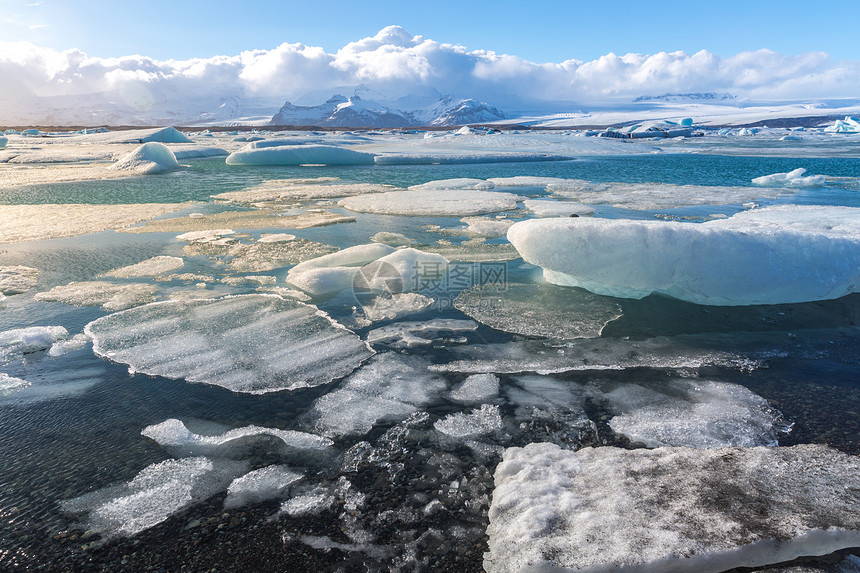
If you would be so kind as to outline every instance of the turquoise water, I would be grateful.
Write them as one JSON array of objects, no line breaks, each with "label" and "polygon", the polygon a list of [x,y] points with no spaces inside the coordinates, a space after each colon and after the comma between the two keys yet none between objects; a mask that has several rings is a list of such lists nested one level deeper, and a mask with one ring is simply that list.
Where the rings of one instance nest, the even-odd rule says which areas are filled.
[{"label": "turquoise water", "polygon": [[[106,570],[169,567],[179,557],[199,570],[224,562],[249,567],[252,559],[351,569],[388,570],[396,560],[407,570],[473,570],[485,548],[486,503],[477,493],[491,487],[491,476],[501,448],[549,439],[570,446],[607,444],[634,447],[607,426],[604,405],[586,403],[586,414],[594,423],[594,434],[561,415],[543,424],[521,420],[515,400],[498,400],[505,430],[484,439],[486,450],[433,441],[433,422],[472,409],[440,398],[419,408],[426,420],[383,421],[366,434],[336,437],[333,451],[316,457],[285,450],[272,440],[262,440],[229,453],[256,468],[279,462],[304,471],[304,484],[328,486],[346,477],[368,500],[351,514],[334,507],[308,517],[277,516],[279,499],[235,510],[245,521],[217,541],[201,535],[193,522],[214,519],[209,528],[215,532],[222,514],[223,491],[176,514],[137,537],[121,537],[103,545],[86,527],[84,517],[63,512],[61,501],[130,481],[144,468],[176,454],[140,435],[141,429],[169,418],[233,428],[252,425],[307,431],[307,415],[319,398],[343,386],[341,379],[319,387],[261,395],[238,394],[220,387],[129,373],[128,367],[97,358],[90,346],[54,360],[41,350],[10,358],[1,371],[44,387],[70,384],[68,392],[27,401],[0,395],[0,562],[24,568],[52,563],[59,570],[75,570],[91,562]],[[755,368],[713,363],[695,367],[643,364],[615,372],[578,371],[555,376],[572,388],[637,381],[645,385],[692,377],[743,385],[770,401],[794,427],[779,443],[825,442],[850,453],[860,453],[860,433],[854,413],[860,411],[859,294],[832,301],[752,307],[705,307],[654,296],[639,301],[617,300],[623,316],[605,328],[603,338],[623,346],[631,341],[662,341],[668,353],[732,351],[758,364]],[[751,178],[801,168],[833,178],[826,186],[759,203],[794,203],[860,207],[860,159],[751,157],[683,154],[604,156],[561,162],[467,165],[251,168],[225,165],[223,159],[192,160],[184,170],[160,176],[0,189],[0,203],[126,203],[208,201],[213,194],[244,189],[272,178],[338,177],[345,182],[371,182],[407,186],[440,179],[539,176],[614,182],[645,182],[694,185],[749,186]],[[2,246],[0,265],[28,265],[42,270],[34,291],[0,301],[0,331],[36,325],[59,325],[76,335],[89,322],[109,313],[99,308],[33,301],[33,293],[73,281],[97,280],[101,273],[159,255],[184,256],[184,271],[223,277],[229,272],[205,255],[184,255],[175,233],[125,234],[109,231],[91,235]],[[302,230],[267,229],[250,231],[250,236],[279,231],[342,248],[363,243],[380,230],[404,233],[427,245],[443,238],[423,226],[459,227],[458,218],[356,215],[356,222]],[[479,325],[474,331],[443,336],[430,345],[411,348],[376,347],[377,351],[418,357],[438,366],[462,359],[464,348],[539,341]],[[345,525],[374,533],[371,544],[386,548],[381,557],[354,550],[318,551],[298,541],[295,533],[325,536],[340,544],[356,544]],[[655,214],[699,217],[742,210],[741,204],[638,211],[597,205],[596,216],[653,219]],[[434,306],[405,320],[420,322],[438,318],[467,319],[450,305],[463,286],[424,292],[436,298]],[[357,303],[349,292],[313,301],[334,318],[348,322]],[[510,283],[540,283],[540,270],[517,259],[499,263]],[[374,462],[344,471],[344,455],[365,441],[374,449]],[[435,494],[461,474],[470,477],[468,496]],[[255,293],[255,283],[236,286],[209,285],[215,295]],[[445,519],[424,517],[424,508],[437,495],[448,508]],[[157,284],[163,293],[196,288],[178,279]],[[440,372],[449,390],[464,380],[465,372]],[[514,374],[499,373],[503,397],[518,383]],[[271,275],[283,286],[289,265],[253,274]],[[223,539],[229,538],[237,553],[250,551],[255,557],[228,557]],[[547,195],[541,188],[510,189],[526,198]],[[427,542],[429,530],[440,530],[449,543]],[[373,327],[350,325],[362,337]],[[464,237],[444,237],[458,244]]]}]

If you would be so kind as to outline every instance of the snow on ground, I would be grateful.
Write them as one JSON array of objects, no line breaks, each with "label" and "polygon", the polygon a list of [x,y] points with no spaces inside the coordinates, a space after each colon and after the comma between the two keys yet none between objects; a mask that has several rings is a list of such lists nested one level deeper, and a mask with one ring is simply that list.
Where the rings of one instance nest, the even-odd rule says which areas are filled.
[{"label": "snow on ground", "polygon": [[515,572],[523,569],[595,572],[618,571],[693,571],[715,573],[737,567],[752,567],[790,560],[802,555],[821,555],[860,544],[860,488],[857,458],[817,444],[777,448],[731,448],[712,450],[685,448],[662,448],[654,450],[624,450],[612,447],[588,448],[573,452],[551,444],[535,444],[507,450],[495,473],[495,488],[489,515],[489,549],[483,564],[489,573]]},{"label": "snow on ground", "polygon": [[733,217],[699,224],[664,221],[613,220],[589,218],[528,220],[516,224],[508,231],[508,238],[527,262],[543,267],[545,280],[555,284],[581,287],[598,294],[640,299],[654,292],[700,304],[717,305],[773,304],[838,298],[854,292],[860,282],[860,272],[855,263],[860,257],[860,209],[847,207],[783,206],[748,211]]}]

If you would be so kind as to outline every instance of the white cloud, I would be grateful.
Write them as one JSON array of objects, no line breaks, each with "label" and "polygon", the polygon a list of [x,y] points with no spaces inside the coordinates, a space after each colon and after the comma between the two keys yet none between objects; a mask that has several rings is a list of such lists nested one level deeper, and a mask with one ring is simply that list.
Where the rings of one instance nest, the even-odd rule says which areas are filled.
[{"label": "white cloud", "polygon": [[246,51],[238,55],[179,61],[160,61],[137,55],[115,58],[91,58],[78,50],[56,51],[21,42],[0,42],[0,123],[17,123],[19,119],[50,112],[61,119],[63,107],[55,96],[78,97],[88,94],[136,94],[129,108],[140,110],[142,100],[147,110],[167,118],[211,111],[205,108],[238,95],[281,103],[310,91],[363,83],[375,89],[406,91],[418,85],[432,86],[444,93],[480,98],[501,106],[515,100],[575,102],[586,104],[628,101],[637,96],[677,92],[725,92],[763,100],[856,97],[860,92],[860,61],[835,61],[820,51],[790,57],[768,50],[741,53],[724,59],[708,52],[606,55],[592,61],[569,60],[561,63],[539,64],[511,55],[502,55],[489,51],[470,51],[461,46],[441,43],[410,34],[398,26],[389,26],[373,36],[349,43],[332,55],[317,47],[285,43],[271,50]]}]

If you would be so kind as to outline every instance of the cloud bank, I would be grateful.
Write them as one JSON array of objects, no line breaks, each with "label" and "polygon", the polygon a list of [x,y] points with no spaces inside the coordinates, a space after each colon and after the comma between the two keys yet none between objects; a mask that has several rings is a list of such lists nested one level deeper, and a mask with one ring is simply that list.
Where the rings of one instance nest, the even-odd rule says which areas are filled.
[{"label": "cloud bank", "polygon": [[694,92],[726,92],[756,100],[811,100],[825,98],[857,97],[860,92],[860,61],[835,61],[821,51],[789,57],[766,49],[723,58],[708,52],[606,55],[592,61],[569,60],[558,63],[534,63],[515,56],[442,43],[411,34],[397,26],[389,26],[373,36],[348,44],[333,54],[318,47],[285,43],[271,50],[246,51],[239,54],[201,59],[160,61],[138,55],[115,58],[93,58],[78,50],[56,51],[21,42],[0,42],[0,124],[50,120],[60,123],[126,119],[131,123],[150,120],[186,121],[207,117],[273,112],[285,101],[306,93],[362,83],[380,92],[405,94],[419,86],[431,86],[444,93],[479,98],[499,106],[548,103],[592,105],[628,102],[637,96]]}]

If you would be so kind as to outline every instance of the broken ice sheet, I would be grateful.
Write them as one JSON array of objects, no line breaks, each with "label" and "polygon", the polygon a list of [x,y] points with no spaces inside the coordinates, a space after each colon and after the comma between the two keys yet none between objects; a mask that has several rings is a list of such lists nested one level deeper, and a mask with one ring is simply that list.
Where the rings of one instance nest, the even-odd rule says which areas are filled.
[{"label": "broken ice sheet", "polygon": [[214,199],[250,204],[265,202],[272,202],[321,199],[326,198],[338,198],[369,193],[377,193],[392,190],[394,186],[381,184],[359,183],[348,184],[325,180],[316,182],[306,179],[290,180],[267,180],[257,186],[248,188],[242,191],[229,192],[213,195]]},{"label": "broken ice sheet", "polygon": [[787,432],[791,426],[784,422],[780,413],[762,398],[741,385],[702,379],[671,379],[658,384],[643,385],[630,382],[592,386],[590,390],[595,393],[594,398],[605,401],[609,409],[616,414],[608,423],[613,430],[649,447],[686,446],[701,448],[776,446],[778,434]]},{"label": "broken ice sheet", "polygon": [[52,287],[49,291],[38,293],[34,296],[34,300],[46,302],[61,302],[76,306],[100,306],[109,311],[117,311],[148,303],[153,302],[158,289],[153,284],[118,284],[101,281],[71,282],[70,284]]},{"label": "broken ice sheet", "polygon": [[522,335],[560,339],[593,338],[600,336],[605,326],[622,315],[621,306],[611,298],[593,294],[581,289],[560,287],[540,284],[508,284],[501,287],[494,285],[476,285],[460,293],[453,303],[456,308],[479,322],[498,330]]},{"label": "broken ice sheet", "polygon": [[515,210],[519,196],[509,193],[476,190],[411,188],[407,191],[396,191],[351,197],[342,200],[337,204],[352,211],[391,215],[422,216],[464,216]]},{"label": "broken ice sheet", "polygon": [[378,423],[405,419],[422,407],[436,400],[446,387],[444,379],[428,370],[428,363],[417,357],[409,357],[391,353],[385,353],[377,356],[345,380],[339,388],[323,396],[316,401],[309,415],[313,429],[327,436],[339,436],[367,433]]},{"label": "broken ice sheet", "polygon": [[198,434],[191,432],[182,421],[175,419],[168,419],[160,423],[145,427],[140,434],[151,439],[163,446],[190,448],[197,450],[213,451],[220,447],[235,441],[260,436],[269,436],[283,442],[286,446],[299,449],[321,450],[329,447],[333,444],[331,440],[316,435],[298,431],[263,427],[252,425],[232,429],[216,435]]},{"label": "broken ice sheet", "polygon": [[138,263],[106,272],[103,276],[122,278],[150,277],[176,270],[183,267],[185,263],[183,259],[179,257],[161,255],[145,260]]},{"label": "broken ice sheet", "polygon": [[193,504],[205,500],[228,487],[234,477],[246,470],[247,463],[228,460],[215,460],[202,457],[170,459],[146,467],[129,482],[88,493],[76,498],[62,501],[61,506],[67,513],[88,514],[86,524],[88,528],[107,537],[134,535],[164,521],[172,515]]},{"label": "broken ice sheet", "polygon": [[612,447],[586,448],[573,453],[552,444],[531,444],[522,448],[509,448],[495,472],[495,488],[489,515],[489,549],[483,564],[488,573],[514,572],[526,569],[594,572],[627,571],[716,573],[738,567],[752,567],[791,560],[801,555],[822,555],[860,544],[860,463],[857,458],[820,445],[767,448],[728,448],[713,450],[686,448],[661,448],[654,450],[624,450]]},{"label": "broken ice sheet", "polygon": [[350,373],[373,352],[364,342],[313,306],[272,295],[255,294],[209,299],[153,303],[103,317],[87,325],[84,331],[93,338],[93,350],[99,356],[130,365],[130,371],[216,385],[236,392],[261,393],[320,385]]},{"label": "broken ice sheet", "polygon": [[228,487],[227,494],[224,504],[225,508],[232,508],[245,506],[280,497],[289,485],[305,477],[300,473],[294,472],[284,465],[271,465],[250,472],[232,481]]}]

